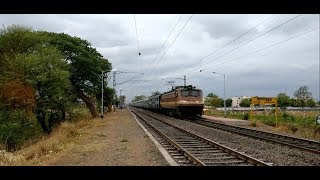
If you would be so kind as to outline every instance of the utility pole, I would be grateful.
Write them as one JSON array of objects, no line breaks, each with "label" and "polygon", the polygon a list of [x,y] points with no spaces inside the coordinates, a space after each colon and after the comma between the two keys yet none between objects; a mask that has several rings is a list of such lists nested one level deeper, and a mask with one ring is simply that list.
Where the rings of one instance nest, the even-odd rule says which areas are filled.
[{"label": "utility pole", "polygon": [[114,106],[114,110],[115,112],[116,102],[116,87],[115,89],[116,85],[116,70],[114,70],[113,73],[113,88],[115,92],[114,95],[114,99],[113,97],[114,100],[114,104],[113,102]]},{"label": "utility pole", "polygon": [[102,80],[102,83],[101,81],[102,85],[101,90],[102,91],[101,102],[102,103],[101,106],[101,118],[105,117],[103,115],[103,83],[104,79],[103,74],[103,70],[102,72],[102,78],[101,76]]},{"label": "utility pole", "polygon": [[186,86],[186,75],[184,75],[184,86]]}]

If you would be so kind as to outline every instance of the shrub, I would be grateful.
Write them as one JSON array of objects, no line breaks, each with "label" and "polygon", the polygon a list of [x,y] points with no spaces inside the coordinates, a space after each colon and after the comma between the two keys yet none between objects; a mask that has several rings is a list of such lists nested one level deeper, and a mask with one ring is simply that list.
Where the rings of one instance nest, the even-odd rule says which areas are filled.
[{"label": "shrub", "polygon": [[243,116],[243,120],[249,120],[249,113],[245,113]]},{"label": "shrub", "polygon": [[298,129],[295,125],[292,125],[290,128],[293,134],[295,134]]},{"label": "shrub", "polygon": [[271,117],[265,117],[265,115],[262,119],[262,121],[263,123],[271,126],[275,126],[276,124],[275,118]]},{"label": "shrub", "polygon": [[284,112],[281,117],[282,117],[283,121],[286,122],[295,122],[295,120],[296,120],[294,116],[286,113],[287,112]]},{"label": "shrub", "polygon": [[2,148],[8,151],[14,151],[19,149],[23,146],[26,141],[30,141],[41,135],[41,128],[37,122],[36,121],[34,116],[30,116],[26,115],[27,112],[23,110],[11,110],[10,112],[8,111],[1,111],[0,114],[0,142],[3,146]]}]

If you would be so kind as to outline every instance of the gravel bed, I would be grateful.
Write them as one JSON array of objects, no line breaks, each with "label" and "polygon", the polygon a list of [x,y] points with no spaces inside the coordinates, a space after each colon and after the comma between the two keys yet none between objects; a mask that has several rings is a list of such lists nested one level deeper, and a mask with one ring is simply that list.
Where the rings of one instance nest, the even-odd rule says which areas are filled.
[{"label": "gravel bed", "polygon": [[[175,119],[170,117],[162,118],[162,119],[185,130],[195,133],[198,135],[205,137],[228,147],[235,149],[248,155],[261,160],[268,163],[273,163],[274,166],[320,166],[320,155],[282,145],[264,141],[228,132],[206,127],[190,122],[178,119]],[[163,115],[159,115],[163,117]]]}]

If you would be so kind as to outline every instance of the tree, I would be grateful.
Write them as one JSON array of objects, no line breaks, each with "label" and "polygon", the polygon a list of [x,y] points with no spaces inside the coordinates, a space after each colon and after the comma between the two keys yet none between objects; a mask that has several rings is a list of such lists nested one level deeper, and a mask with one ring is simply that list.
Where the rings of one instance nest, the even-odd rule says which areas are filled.
[{"label": "tree", "polygon": [[227,100],[226,98],[226,107],[231,107],[232,105],[232,99],[228,98]]},{"label": "tree", "polygon": [[122,105],[125,103],[126,97],[127,96],[122,95],[120,96],[119,97],[119,101],[120,105],[124,106]]},{"label": "tree", "polygon": [[311,98],[306,101],[306,105],[309,107],[315,107],[316,106],[316,102]]},{"label": "tree", "polygon": [[135,96],[133,100],[131,101],[134,102],[146,99],[146,96],[142,95],[138,96]]},{"label": "tree", "polygon": [[[46,46],[46,38],[40,36],[29,28],[14,25],[3,29],[0,33],[0,82],[0,86],[2,101],[5,101],[8,107],[13,111],[18,108],[27,110],[26,116],[35,111],[40,113],[36,116],[44,132],[49,134],[51,130],[51,125],[56,122],[49,121],[49,129],[45,122],[47,110],[56,111],[65,111],[67,108],[71,98],[70,89],[69,73],[67,69],[67,63],[63,61],[63,57],[59,50],[52,46]],[[60,118],[55,119],[60,120]]]},{"label": "tree", "polygon": [[301,101],[297,100],[299,99],[291,98],[290,101],[290,106],[295,107],[302,107],[302,105]]},{"label": "tree", "polygon": [[205,104],[206,106],[217,107],[222,107],[223,105],[223,99],[218,97],[218,95],[211,93],[209,93],[205,99]]},{"label": "tree", "polygon": [[161,94],[158,90],[153,92],[152,93],[150,97],[153,96],[160,95]]},{"label": "tree", "polygon": [[250,107],[251,103],[251,98],[247,98],[243,99],[240,103],[240,107]]},{"label": "tree", "polygon": [[277,95],[277,99],[279,107],[283,108],[286,107],[290,106],[290,97],[284,93],[280,93]]},{"label": "tree", "polygon": [[72,89],[75,94],[85,102],[90,111],[93,118],[97,117],[98,113],[95,106],[93,97],[100,91],[99,86],[101,82],[101,71],[107,72],[111,70],[111,64],[94,48],[93,48],[89,42],[78,37],[73,37],[64,33],[60,33],[44,32],[43,31],[38,33],[45,37],[48,39],[48,44],[53,46],[59,49],[63,53],[65,62],[69,63],[68,64],[68,69],[70,73],[70,80],[72,85]]},{"label": "tree", "polygon": [[307,86],[301,86],[299,89],[294,92],[294,97],[296,97],[301,103],[302,107],[305,107],[306,105],[306,101],[311,98],[312,98],[312,94],[309,90]]}]

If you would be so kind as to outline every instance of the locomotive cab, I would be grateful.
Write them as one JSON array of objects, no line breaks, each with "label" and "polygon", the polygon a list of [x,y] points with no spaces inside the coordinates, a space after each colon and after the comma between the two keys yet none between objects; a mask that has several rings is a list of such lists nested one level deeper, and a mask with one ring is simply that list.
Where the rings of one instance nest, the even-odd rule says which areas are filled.
[{"label": "locomotive cab", "polygon": [[200,89],[196,89],[196,88],[191,86],[187,86],[179,89],[176,92],[177,96],[177,108],[178,108],[180,113],[185,116],[201,116],[202,114],[203,109],[204,105],[202,93],[202,90]]}]

